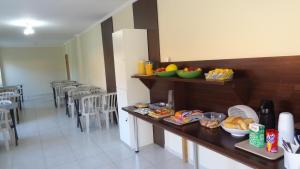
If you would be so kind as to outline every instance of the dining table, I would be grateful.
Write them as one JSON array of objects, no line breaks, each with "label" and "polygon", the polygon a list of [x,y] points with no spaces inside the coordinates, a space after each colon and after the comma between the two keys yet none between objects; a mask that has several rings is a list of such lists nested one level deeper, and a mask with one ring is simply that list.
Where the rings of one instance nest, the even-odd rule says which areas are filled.
[{"label": "dining table", "polygon": [[15,139],[15,143],[16,147],[18,144],[18,138],[19,140],[16,124],[16,120],[14,114],[14,110],[18,107],[18,103],[13,103],[9,104],[0,104],[0,108],[6,109],[9,110],[11,118],[12,118],[12,123],[11,127],[14,131]]}]

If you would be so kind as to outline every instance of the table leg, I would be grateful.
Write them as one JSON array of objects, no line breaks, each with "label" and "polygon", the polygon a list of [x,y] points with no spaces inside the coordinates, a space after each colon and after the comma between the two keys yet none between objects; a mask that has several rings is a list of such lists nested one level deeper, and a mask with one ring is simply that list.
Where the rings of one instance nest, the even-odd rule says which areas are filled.
[{"label": "table leg", "polygon": [[188,161],[188,147],[187,140],[184,138],[182,138],[182,155],[183,161],[187,163]]},{"label": "table leg", "polygon": [[137,117],[133,116],[134,127],[133,125],[134,129],[134,133],[135,143],[135,152],[138,153],[139,151],[139,147],[138,134],[138,130]]},{"label": "table leg", "polygon": [[77,114],[77,127],[80,127],[81,132],[83,132],[82,126],[80,118],[81,115],[79,111],[79,102],[80,101],[76,100],[74,102]]},{"label": "table leg", "polygon": [[55,90],[55,88],[52,88],[53,90],[54,104],[57,109],[56,95]]},{"label": "table leg", "polygon": [[193,142],[192,145],[193,143],[193,159],[194,167],[192,168],[196,169],[199,169],[198,158],[198,145],[197,144]]},{"label": "table leg", "polygon": [[68,95],[66,91],[65,96],[65,102],[66,112],[66,116],[67,114],[69,118],[70,116],[68,105]]},{"label": "table leg", "polygon": [[24,102],[23,91],[23,85],[20,85],[20,89],[21,93],[20,91],[21,94],[22,102]]},{"label": "table leg", "polygon": [[16,110],[16,114],[17,118],[16,116],[17,120],[17,124],[19,124],[20,119],[19,118],[19,111],[17,107]]},{"label": "table leg", "polygon": [[17,147],[18,143],[18,137],[17,130],[15,122],[14,110],[12,109],[11,108],[10,113],[12,120],[12,124],[13,122],[12,128],[14,129],[15,139],[15,143]]},{"label": "table leg", "polygon": [[18,103],[19,103],[20,110],[22,110],[22,104],[21,95],[18,99]]}]

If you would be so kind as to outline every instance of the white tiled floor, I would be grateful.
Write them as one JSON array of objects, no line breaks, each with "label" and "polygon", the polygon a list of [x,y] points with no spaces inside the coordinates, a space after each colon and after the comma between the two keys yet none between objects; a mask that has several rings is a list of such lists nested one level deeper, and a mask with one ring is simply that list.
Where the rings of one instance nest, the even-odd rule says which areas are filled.
[{"label": "white tiled floor", "polygon": [[19,139],[19,146],[15,147],[11,147],[11,151],[7,152],[3,143],[0,143],[0,169],[192,169],[191,165],[182,162],[180,159],[156,145],[151,145],[143,148],[137,155],[119,140],[118,128],[114,125],[110,130],[100,129],[96,127],[92,128],[90,134],[80,132],[75,123],[75,119],[68,118],[65,114],[65,108],[55,109],[51,100],[48,101],[29,101],[25,102],[20,124],[18,125]]}]

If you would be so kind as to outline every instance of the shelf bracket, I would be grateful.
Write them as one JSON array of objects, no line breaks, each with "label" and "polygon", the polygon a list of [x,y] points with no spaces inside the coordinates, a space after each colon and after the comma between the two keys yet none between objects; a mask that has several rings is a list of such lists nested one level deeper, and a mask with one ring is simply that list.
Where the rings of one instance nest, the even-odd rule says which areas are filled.
[{"label": "shelf bracket", "polygon": [[141,82],[149,89],[151,89],[153,86],[155,82],[154,80],[144,79],[140,79]]}]

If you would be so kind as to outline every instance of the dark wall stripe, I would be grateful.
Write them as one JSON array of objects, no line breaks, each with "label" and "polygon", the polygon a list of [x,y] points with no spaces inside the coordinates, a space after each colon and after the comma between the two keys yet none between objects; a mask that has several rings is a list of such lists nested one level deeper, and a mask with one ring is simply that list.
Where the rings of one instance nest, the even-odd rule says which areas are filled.
[{"label": "dark wall stripe", "polygon": [[149,60],[157,62],[160,62],[160,55],[159,34],[158,19],[157,4],[157,0],[139,0],[133,4],[134,28],[139,29],[147,29],[148,33],[148,44]]},{"label": "dark wall stripe", "polygon": [[[147,29],[148,37],[148,50],[149,60],[156,62],[160,62],[160,49],[159,36],[158,17],[157,4],[157,0],[139,0],[133,4],[134,28],[139,29]],[[164,130],[158,127],[153,127],[154,143],[155,143],[163,147],[164,147],[165,142],[164,137]],[[151,102],[155,102],[158,101],[155,97],[154,93],[156,92],[152,89],[151,88],[150,93]]]},{"label": "dark wall stripe", "polygon": [[106,79],[107,92],[114,92],[116,91],[115,72],[114,63],[113,44],[112,40],[113,26],[113,22],[112,17],[108,18],[108,19],[101,23],[102,33],[103,48],[104,54],[105,69]]}]

